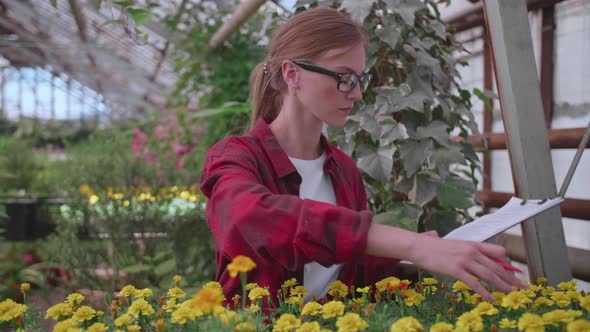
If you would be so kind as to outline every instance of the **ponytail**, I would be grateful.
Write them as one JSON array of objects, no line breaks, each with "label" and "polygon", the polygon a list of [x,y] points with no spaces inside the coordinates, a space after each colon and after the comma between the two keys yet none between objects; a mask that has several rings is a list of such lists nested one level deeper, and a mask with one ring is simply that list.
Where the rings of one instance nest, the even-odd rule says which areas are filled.
[{"label": "ponytail", "polygon": [[274,76],[272,70],[267,72],[265,71],[264,67],[266,62],[262,62],[255,67],[250,76],[250,95],[253,105],[250,127],[253,128],[258,120],[262,118],[268,123],[272,122],[277,116],[282,105],[282,99],[280,91],[274,88],[271,81]]}]

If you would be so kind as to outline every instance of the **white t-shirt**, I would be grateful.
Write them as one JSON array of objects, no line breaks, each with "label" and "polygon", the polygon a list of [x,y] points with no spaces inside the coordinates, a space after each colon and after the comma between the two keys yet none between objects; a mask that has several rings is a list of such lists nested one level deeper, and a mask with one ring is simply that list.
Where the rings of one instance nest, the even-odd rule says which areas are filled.
[{"label": "white t-shirt", "polygon": [[[318,159],[312,160],[306,160],[289,157],[302,179],[299,196],[304,199],[309,199],[319,201],[336,205],[336,199],[330,175],[323,172],[323,165],[326,158],[325,152]],[[327,267],[325,267],[316,262],[311,262],[304,265],[304,279],[303,284],[308,293],[304,295],[304,301],[306,302],[312,299],[314,295],[316,299],[323,298],[327,293],[330,285],[337,280],[341,265],[337,264]]]}]

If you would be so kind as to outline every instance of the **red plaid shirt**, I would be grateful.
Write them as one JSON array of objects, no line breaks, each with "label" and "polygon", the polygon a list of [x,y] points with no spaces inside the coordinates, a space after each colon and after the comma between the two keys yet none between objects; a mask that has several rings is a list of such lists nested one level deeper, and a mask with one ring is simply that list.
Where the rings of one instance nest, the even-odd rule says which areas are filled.
[{"label": "red plaid shirt", "polygon": [[241,284],[239,278],[231,278],[226,267],[236,255],[244,255],[253,259],[258,266],[248,274],[248,282],[255,282],[261,286],[268,286],[273,298],[283,282],[291,278],[303,282],[303,264],[315,261],[323,265],[343,264],[338,279],[349,285],[365,286],[397,273],[396,260],[366,256],[367,236],[372,216],[366,205],[366,194],[362,178],[353,160],[340,150],[328,143],[323,134],[320,140],[326,154],[324,171],[330,175],[336,196],[337,206],[299,197],[301,178],[265,122],[261,120],[248,135],[225,138],[208,150],[200,182],[201,191],[209,198],[206,207],[206,217],[216,245],[217,273],[215,279],[223,285],[224,293],[229,300],[236,294],[241,294]]}]

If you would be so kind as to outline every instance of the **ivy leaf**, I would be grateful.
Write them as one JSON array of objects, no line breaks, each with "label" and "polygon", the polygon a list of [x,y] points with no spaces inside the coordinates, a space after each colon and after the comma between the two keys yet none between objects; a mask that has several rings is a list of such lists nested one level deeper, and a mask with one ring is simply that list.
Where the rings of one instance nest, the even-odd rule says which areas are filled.
[{"label": "ivy leaf", "polygon": [[415,12],[420,9],[425,8],[425,5],[421,1],[417,0],[384,0],[385,4],[386,4],[388,9],[390,9],[399,15],[406,24],[413,26],[415,18]]},{"label": "ivy leaf", "polygon": [[350,15],[352,19],[358,22],[363,23],[366,17],[369,15],[375,0],[344,0],[340,8],[338,9],[343,9],[347,11]]},{"label": "ivy leaf", "polygon": [[438,201],[441,206],[447,208],[466,209],[474,205],[473,198],[475,192],[475,188],[473,183],[457,176],[449,176],[446,180],[438,189]]},{"label": "ivy leaf", "polygon": [[422,209],[418,207],[413,205],[400,203],[396,202],[391,208],[384,212],[374,215],[372,220],[376,223],[398,227],[409,230],[413,231],[417,231],[417,225],[420,217],[423,211]]},{"label": "ivy leaf", "polygon": [[360,114],[360,127],[372,136],[373,140],[377,141],[381,132],[380,127],[375,117],[374,110],[366,110]]},{"label": "ivy leaf", "polygon": [[416,137],[418,139],[428,138],[432,138],[438,142],[442,145],[446,147],[450,147],[450,141],[448,129],[448,125],[441,121],[435,120],[425,127],[423,126],[417,128]]},{"label": "ivy leaf", "polygon": [[422,66],[428,68],[429,72],[431,72],[433,76],[437,81],[442,82],[446,82],[448,79],[447,75],[443,72],[439,60],[431,56],[429,53],[422,49],[418,49],[416,55],[416,62],[417,66]]},{"label": "ivy leaf", "polygon": [[461,164],[466,165],[465,157],[457,147],[453,147],[452,149],[437,149],[432,152],[430,159],[432,162],[432,166],[437,169],[442,179],[446,179],[450,173],[450,165],[455,164]]},{"label": "ivy leaf", "polygon": [[431,216],[426,224],[426,230],[436,230],[439,236],[442,237],[444,236],[457,227],[460,226],[458,215],[453,211],[444,210],[434,207],[431,212]]},{"label": "ivy leaf", "polygon": [[432,200],[436,197],[438,187],[440,184],[440,180],[438,176],[430,172],[419,172],[414,177],[414,185],[412,189],[408,194],[410,202],[420,207],[422,207]]},{"label": "ivy leaf", "polygon": [[153,14],[151,12],[144,9],[138,8],[129,8],[128,11],[136,25],[143,25],[143,24],[148,22]]},{"label": "ivy leaf", "polygon": [[133,6],[135,4],[131,1],[116,1],[112,3],[114,4],[121,7],[125,8]]},{"label": "ivy leaf", "polygon": [[381,28],[375,30],[376,35],[383,41],[389,45],[392,49],[396,49],[399,41],[402,34],[403,29],[401,25],[394,19],[394,17],[390,15],[383,16],[383,24]]},{"label": "ivy leaf", "polygon": [[57,0],[50,0],[51,5],[55,8],[57,8]]},{"label": "ivy leaf", "polygon": [[400,144],[400,157],[407,177],[412,176],[416,171],[420,169],[422,165],[433,148],[432,140],[428,139],[417,141],[412,139],[404,141]]},{"label": "ivy leaf", "polygon": [[444,40],[445,38],[446,40],[446,29],[444,25],[440,22],[436,22],[436,21],[430,25],[430,29],[431,27],[435,33],[436,36]]},{"label": "ivy leaf", "polygon": [[408,134],[406,128],[403,124],[398,122],[391,118],[383,119],[379,123],[381,127],[380,144],[382,146],[386,146],[390,144],[399,139],[408,139]]},{"label": "ivy leaf", "polygon": [[393,155],[396,149],[394,146],[386,147],[380,147],[377,149],[370,147],[366,145],[362,145],[359,150],[359,157],[357,163],[357,167],[373,178],[382,182],[386,182],[390,179],[393,166]]}]

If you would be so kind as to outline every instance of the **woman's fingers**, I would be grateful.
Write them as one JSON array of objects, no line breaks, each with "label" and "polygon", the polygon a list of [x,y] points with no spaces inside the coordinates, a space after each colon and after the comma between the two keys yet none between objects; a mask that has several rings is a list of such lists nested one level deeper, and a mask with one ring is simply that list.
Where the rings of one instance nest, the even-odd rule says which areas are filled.
[{"label": "woman's fingers", "polygon": [[494,286],[501,290],[507,292],[511,291],[514,287],[523,288],[528,288],[528,285],[523,282],[515,276],[512,272],[507,270],[494,260],[496,258],[492,258],[482,255],[476,258],[477,262],[484,266],[487,266],[495,275],[499,277],[498,285],[491,281]]},{"label": "woman's fingers", "polygon": [[456,277],[468,286],[475,292],[479,294],[483,298],[490,302],[494,302],[495,300],[494,296],[475,278],[474,278],[472,274],[466,271],[463,271]]}]

